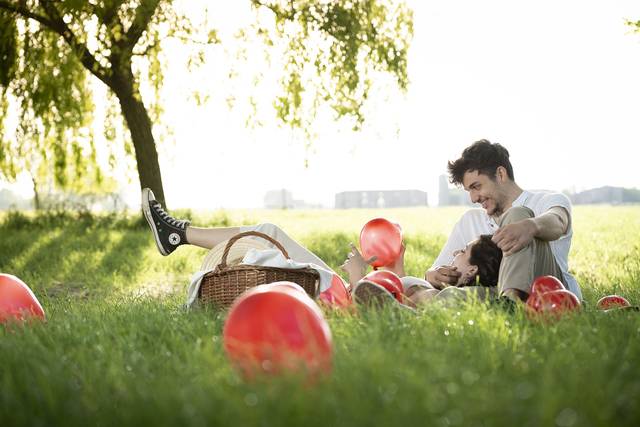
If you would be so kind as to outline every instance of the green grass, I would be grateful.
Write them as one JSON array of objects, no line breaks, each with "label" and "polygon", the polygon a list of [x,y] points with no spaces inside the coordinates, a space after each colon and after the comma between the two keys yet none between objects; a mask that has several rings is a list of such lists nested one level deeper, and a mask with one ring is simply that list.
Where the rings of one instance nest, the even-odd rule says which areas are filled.
[{"label": "green grass", "polygon": [[[344,426],[363,425],[505,426],[585,426],[638,425],[640,421],[640,343],[640,313],[630,312],[606,314],[594,310],[595,301],[604,294],[617,293],[640,305],[640,207],[576,207],[574,214],[575,237],[569,264],[582,286],[587,305],[583,312],[548,325],[531,322],[521,311],[511,312],[500,307],[474,304],[454,309],[431,307],[415,315],[390,311],[353,314],[326,313],[335,345],[333,375],[312,387],[292,377],[246,384],[231,367],[222,351],[221,333],[226,313],[209,310],[186,312],[182,307],[189,275],[199,267],[206,251],[183,247],[167,259],[158,255],[149,233],[136,218],[53,216],[32,218],[16,215],[0,218],[0,271],[18,275],[34,289],[48,314],[48,323],[0,328],[0,426],[45,425],[238,425]],[[198,223],[214,225],[263,221],[276,222],[333,266],[340,265],[363,223],[375,215],[397,219],[405,228],[408,274],[420,275],[429,266],[462,210],[461,208],[372,211],[235,211],[213,214],[185,212]]]}]

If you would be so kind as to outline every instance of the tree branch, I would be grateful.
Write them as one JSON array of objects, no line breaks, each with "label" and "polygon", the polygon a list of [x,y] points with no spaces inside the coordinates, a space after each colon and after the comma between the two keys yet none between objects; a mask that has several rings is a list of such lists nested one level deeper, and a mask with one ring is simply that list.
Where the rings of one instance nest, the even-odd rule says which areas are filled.
[{"label": "tree branch", "polygon": [[132,24],[126,34],[126,45],[130,53],[144,32],[147,28],[152,18],[155,13],[160,0],[152,0],[150,1],[143,1],[138,7]]},{"label": "tree branch", "polygon": [[54,24],[48,17],[37,14],[32,12],[21,4],[12,4],[6,1],[0,0],[0,8],[13,13],[18,14],[26,18],[32,19],[40,23],[49,28],[52,28]]},{"label": "tree branch", "polygon": [[121,24],[120,20],[117,13],[120,6],[122,5],[123,1],[114,1],[112,2],[105,2],[105,7],[94,6],[93,8],[95,12],[94,13],[109,27],[115,23]]},{"label": "tree branch", "polygon": [[123,31],[123,24],[118,14],[118,10],[124,1],[122,0],[105,2],[104,8],[96,5],[92,7],[94,15],[98,17],[99,22],[103,23],[107,29],[106,34],[112,46],[111,51],[110,60],[112,60],[112,66],[114,65],[113,60],[113,55],[117,55],[116,51],[125,51],[126,40],[122,37],[116,38],[114,33],[108,30],[118,27]]},{"label": "tree branch", "polygon": [[63,38],[76,54],[85,68],[110,87],[111,81],[109,70],[101,65],[92,54],[84,43],[80,42],[62,18],[59,11],[55,7],[50,0],[42,0],[41,3],[43,8],[49,17],[49,23],[47,27],[62,36]]},{"label": "tree branch", "polygon": [[84,67],[106,84],[110,86],[109,71],[100,64],[90,52],[85,44],[78,41],[76,37],[61,17],[59,11],[48,1],[41,1],[44,10],[49,16],[40,15],[32,11],[25,7],[23,1],[18,4],[12,4],[4,0],[0,0],[0,8],[19,15],[25,18],[34,20],[38,22],[48,29],[62,36],[69,46],[75,51]]}]

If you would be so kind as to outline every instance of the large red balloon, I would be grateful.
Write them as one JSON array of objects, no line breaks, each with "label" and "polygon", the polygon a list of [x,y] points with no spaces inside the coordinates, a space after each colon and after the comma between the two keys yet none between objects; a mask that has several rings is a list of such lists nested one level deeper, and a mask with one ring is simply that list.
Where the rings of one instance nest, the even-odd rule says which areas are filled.
[{"label": "large red balloon", "polygon": [[538,277],[533,281],[531,287],[530,294],[540,294],[551,291],[566,289],[560,280],[553,276],[548,275]]},{"label": "large red balloon", "polygon": [[402,231],[400,226],[383,218],[375,218],[366,223],[362,229],[360,235],[360,246],[362,255],[366,260],[376,255],[377,259],[371,263],[375,267],[386,266],[391,264],[400,256],[402,245]]},{"label": "large red balloon", "polygon": [[548,316],[558,318],[563,314],[571,311],[580,310],[581,304],[577,297],[572,292],[562,289],[536,294],[531,294],[527,300],[526,306],[529,314]]},{"label": "large red balloon", "polygon": [[601,298],[597,303],[597,308],[601,310],[606,310],[614,308],[623,307],[627,307],[631,305],[628,300],[623,297],[616,295],[609,295]]},{"label": "large red balloon", "polygon": [[403,286],[400,278],[394,273],[390,271],[386,270],[376,270],[367,274],[362,280],[367,280],[372,282],[378,285],[383,287],[393,295],[399,302],[403,302]]},{"label": "large red balloon", "polygon": [[278,282],[273,282],[265,285],[265,286],[270,287],[276,287],[274,288],[283,287],[289,289],[291,289],[299,292],[304,295],[307,295],[306,291],[298,284],[293,282],[287,281],[280,281]]},{"label": "large red balloon", "polygon": [[331,369],[332,348],[331,333],[319,307],[311,298],[285,286],[276,286],[262,285],[251,289],[240,296],[231,307],[223,331],[224,347],[233,364],[249,379],[261,374],[304,373],[312,377],[322,373],[328,373]]},{"label": "large red balloon", "polygon": [[338,308],[345,308],[352,305],[352,300],[351,295],[342,279],[338,275],[334,275],[331,284],[330,288],[320,293],[319,298],[320,301],[331,307]]},{"label": "large red balloon", "polygon": [[0,324],[12,319],[19,320],[24,320],[35,317],[45,320],[45,314],[41,305],[29,287],[20,279],[12,275],[0,273]]}]

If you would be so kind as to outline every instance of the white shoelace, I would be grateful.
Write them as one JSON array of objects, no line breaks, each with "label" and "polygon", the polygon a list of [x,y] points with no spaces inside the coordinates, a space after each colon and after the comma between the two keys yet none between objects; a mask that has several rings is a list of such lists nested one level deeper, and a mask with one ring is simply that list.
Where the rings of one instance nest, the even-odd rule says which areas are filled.
[{"label": "white shoelace", "polygon": [[165,222],[172,226],[180,229],[185,230],[187,225],[190,223],[188,220],[178,220],[170,216],[161,206],[158,201],[151,206],[161,218]]}]

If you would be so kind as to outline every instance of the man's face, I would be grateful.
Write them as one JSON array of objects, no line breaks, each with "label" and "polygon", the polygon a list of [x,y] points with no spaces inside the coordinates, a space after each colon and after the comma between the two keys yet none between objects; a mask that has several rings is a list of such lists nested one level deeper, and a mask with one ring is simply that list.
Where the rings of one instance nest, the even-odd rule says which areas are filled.
[{"label": "man's face", "polygon": [[484,174],[479,174],[478,171],[466,171],[462,181],[465,191],[469,192],[470,198],[473,203],[480,203],[489,216],[499,216],[504,212],[504,208],[506,201],[506,194],[502,184],[497,180]]}]

